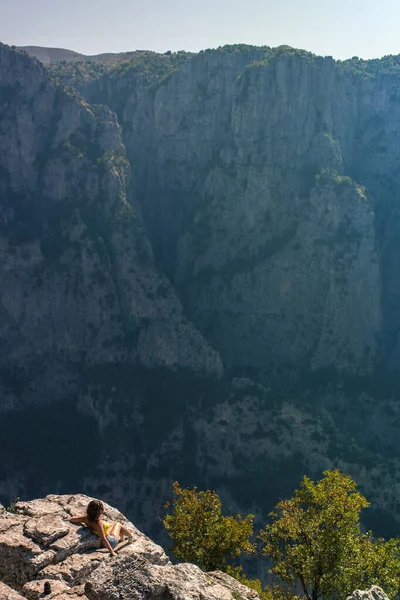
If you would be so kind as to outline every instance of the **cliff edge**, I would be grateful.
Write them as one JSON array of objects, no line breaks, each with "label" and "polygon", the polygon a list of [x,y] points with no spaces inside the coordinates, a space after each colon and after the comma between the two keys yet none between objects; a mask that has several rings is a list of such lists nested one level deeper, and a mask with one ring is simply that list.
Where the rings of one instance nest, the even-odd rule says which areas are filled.
[{"label": "cliff edge", "polygon": [[[112,558],[104,548],[100,550],[100,540],[85,527],[69,523],[70,516],[84,513],[90,497],[82,495],[49,495],[44,498],[26,502],[18,502],[15,506],[15,513],[10,513],[0,506],[0,600],[36,600],[43,597],[60,600],[134,600],[138,599],[157,600],[163,599],[176,600],[232,600],[240,597],[244,600],[258,600],[258,594],[225,574],[219,572],[206,574],[192,564],[172,564],[162,549],[143,534],[118,511],[109,505],[105,505],[105,518],[110,521],[118,520],[134,532],[134,540],[131,544],[121,543],[117,558]],[[51,594],[45,595],[45,583],[50,584]]]}]

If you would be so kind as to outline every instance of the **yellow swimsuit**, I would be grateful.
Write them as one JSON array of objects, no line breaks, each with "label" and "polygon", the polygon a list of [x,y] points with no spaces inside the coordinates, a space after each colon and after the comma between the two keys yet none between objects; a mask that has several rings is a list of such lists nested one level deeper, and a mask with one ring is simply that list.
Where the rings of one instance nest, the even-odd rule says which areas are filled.
[{"label": "yellow swimsuit", "polygon": [[[104,533],[107,538],[109,528],[110,530],[111,524],[107,522],[104,522],[103,525]],[[97,532],[92,530],[92,534],[93,533],[99,537],[100,537],[98,533]]]}]

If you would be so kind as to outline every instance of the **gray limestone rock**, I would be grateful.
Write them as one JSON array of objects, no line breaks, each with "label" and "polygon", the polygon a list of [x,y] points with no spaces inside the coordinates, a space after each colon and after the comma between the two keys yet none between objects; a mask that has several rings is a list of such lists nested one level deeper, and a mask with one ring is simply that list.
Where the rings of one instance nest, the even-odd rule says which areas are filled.
[{"label": "gray limestone rock", "polygon": [[346,599],[349,600],[388,600],[388,597],[382,589],[375,585],[368,590],[356,590]]},{"label": "gray limestone rock", "polygon": [[239,597],[248,600],[258,600],[258,593],[240,584],[232,578],[226,575],[222,577],[204,573],[197,567],[191,564],[168,565],[160,567],[152,565],[146,561],[133,556],[120,558],[94,571],[85,586],[85,593],[90,600],[112,600],[117,597],[123,600],[157,600],[163,598],[173,600],[232,600]]},{"label": "gray limestone rock", "polygon": [[[69,523],[70,514],[81,514],[85,509],[90,498],[82,495],[68,496],[49,495],[45,499],[16,503],[16,513],[5,513],[0,518],[0,600],[38,600],[43,597],[60,600],[94,599],[111,600],[117,597],[123,599],[168,597],[178,600],[231,600],[239,595],[246,600],[257,600],[257,594],[226,575],[217,573],[206,574],[191,564],[172,565],[162,549],[139,531],[117,510],[106,504],[104,518],[110,521],[117,519],[132,531],[134,538],[132,543],[119,543],[117,558],[110,558],[109,553],[99,549],[99,540],[85,528]],[[50,589],[50,594],[44,595],[45,589]]]},{"label": "gray limestone rock", "polygon": [[[69,523],[69,517],[79,514],[84,514],[90,498],[84,495],[64,496],[50,495],[43,499],[26,502],[20,502],[15,505],[15,513],[4,512],[0,517],[0,580],[15,587],[20,587],[34,579],[58,580],[66,582],[70,587],[82,582],[92,570],[107,558],[106,554],[97,552],[100,547],[100,540],[86,528]],[[121,552],[134,554],[154,564],[162,565],[169,562],[161,547],[156,545],[133,526],[120,512],[105,503],[104,518],[112,522],[116,520],[128,526],[135,538],[132,544],[121,548]]]}]

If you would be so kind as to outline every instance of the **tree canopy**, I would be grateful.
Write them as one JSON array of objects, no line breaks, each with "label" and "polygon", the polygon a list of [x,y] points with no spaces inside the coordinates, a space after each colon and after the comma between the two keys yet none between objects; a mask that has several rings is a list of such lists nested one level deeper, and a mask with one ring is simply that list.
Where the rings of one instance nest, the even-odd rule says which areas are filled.
[{"label": "tree canopy", "polygon": [[176,481],[173,486],[174,496],[171,515],[169,514],[162,520],[173,541],[172,550],[176,558],[195,563],[205,571],[220,570],[227,571],[231,561],[239,557],[242,552],[251,553],[255,551],[254,545],[249,539],[253,533],[253,515],[249,514],[244,518],[239,514],[232,516],[225,516],[222,512],[222,503],[217,493],[213,491],[198,491],[197,488],[191,489],[183,489]]},{"label": "tree canopy", "polygon": [[356,488],[356,483],[348,476],[335,469],[324,473],[323,479],[315,483],[306,476],[291,499],[281,501],[270,515],[273,521],[260,532],[264,553],[274,561],[272,571],[285,583],[293,587],[299,582],[305,598],[309,600],[345,598],[355,590],[375,584],[380,585],[389,596],[395,596],[399,589],[400,567],[400,539],[394,539],[387,542],[381,539],[375,540],[370,533],[362,533],[360,525],[360,512],[370,505],[366,499]]},{"label": "tree canopy", "polygon": [[365,497],[359,492],[353,479],[337,470],[323,472],[323,477],[315,483],[306,476],[291,498],[280,501],[270,514],[271,520],[259,533],[263,552],[272,562],[271,571],[279,581],[272,587],[263,588],[259,580],[248,579],[239,566],[231,563],[243,553],[252,553],[256,551],[254,543],[251,539],[253,532],[253,514],[244,518],[239,514],[235,516],[225,516],[222,511],[222,503],[216,492],[181,488],[177,482],[173,485],[174,496],[172,512],[165,517],[163,522],[173,541],[172,550],[177,559],[196,563],[204,571],[224,570],[258,592],[262,600],[294,600],[297,589],[305,600],[343,600],[356,589],[365,589],[374,584],[382,587],[389,597],[395,598],[400,589],[400,538],[395,538],[388,541],[373,538],[372,532],[361,531],[360,514],[369,504]]}]

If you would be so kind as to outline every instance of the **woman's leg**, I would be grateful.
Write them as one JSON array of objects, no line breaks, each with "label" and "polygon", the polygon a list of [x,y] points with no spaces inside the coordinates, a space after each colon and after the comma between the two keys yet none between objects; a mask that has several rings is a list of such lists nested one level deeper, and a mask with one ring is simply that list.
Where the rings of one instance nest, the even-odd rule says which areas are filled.
[{"label": "woman's leg", "polygon": [[126,528],[125,526],[121,525],[120,526],[120,534],[125,537],[131,538],[133,536],[133,532]]},{"label": "woman's leg", "polygon": [[109,535],[112,534],[116,537],[119,542],[121,535],[126,537],[130,537],[132,536],[132,532],[118,522],[114,522],[109,529],[108,532]]},{"label": "woman's leg", "polygon": [[108,534],[106,535],[114,535],[119,542],[120,539],[121,530],[121,526],[118,522],[114,522],[108,530]]}]

